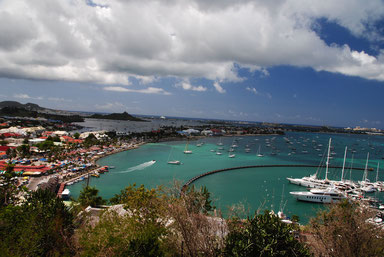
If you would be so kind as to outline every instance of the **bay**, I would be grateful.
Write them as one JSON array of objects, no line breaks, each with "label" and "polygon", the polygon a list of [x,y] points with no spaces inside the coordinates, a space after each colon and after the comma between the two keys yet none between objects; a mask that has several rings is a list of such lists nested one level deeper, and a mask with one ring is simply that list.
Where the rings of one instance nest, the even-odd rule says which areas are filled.
[{"label": "bay", "polygon": [[[144,184],[148,189],[159,185],[170,186],[174,180],[184,182],[204,172],[220,169],[252,165],[291,164],[299,164],[318,165],[327,148],[329,138],[332,137],[332,144],[334,153],[331,165],[342,166],[345,145],[349,148],[346,167],[346,178],[361,180],[364,171],[354,170],[349,170],[352,151],[354,156],[353,167],[364,168],[367,152],[371,153],[369,165],[375,171],[370,171],[368,176],[371,181],[375,181],[377,162],[381,161],[383,156],[384,138],[379,136],[358,135],[350,134],[324,134],[296,132],[289,132],[284,136],[262,136],[236,137],[235,158],[228,158],[228,151],[234,140],[234,137],[210,137],[203,140],[190,142],[188,148],[193,154],[183,154],[186,145],[185,141],[146,144],[137,149],[122,152],[101,159],[98,163],[102,165],[115,166],[115,168],[97,178],[90,178],[90,185],[97,187],[104,198],[109,199],[125,187],[133,183],[137,185]],[[206,186],[211,193],[217,207],[221,209],[224,215],[229,215],[229,207],[242,202],[251,214],[259,208],[273,210],[277,212],[281,206],[285,206],[284,211],[288,216],[299,215],[302,223],[307,223],[310,217],[316,213],[322,205],[299,202],[289,195],[289,191],[302,191],[306,189],[288,183],[285,177],[300,177],[315,173],[318,168],[262,168],[240,169],[218,173],[201,178],[194,183],[197,187]],[[72,194],[76,199],[85,182],[80,182],[69,187]],[[330,169],[330,179],[340,179],[341,169]],[[218,155],[210,150],[218,151],[218,141],[223,143],[222,155]],[[182,165],[167,165],[169,158],[181,161]],[[256,157],[259,148],[265,157]],[[324,169],[319,169],[320,177],[324,177]],[[377,198],[383,198],[383,193],[376,193]],[[196,146],[203,141],[206,143],[200,147]],[[380,174],[380,180],[384,180],[384,174]],[[246,153],[244,148],[249,148],[250,152]]]}]

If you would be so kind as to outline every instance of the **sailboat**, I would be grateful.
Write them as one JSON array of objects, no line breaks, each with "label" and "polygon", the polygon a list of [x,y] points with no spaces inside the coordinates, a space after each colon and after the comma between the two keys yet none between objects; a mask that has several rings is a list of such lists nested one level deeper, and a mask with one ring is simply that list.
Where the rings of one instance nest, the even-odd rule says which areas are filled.
[{"label": "sailboat", "polygon": [[365,168],[362,181],[357,182],[361,185],[361,190],[366,193],[371,193],[376,192],[376,188],[370,182],[368,178],[368,169],[369,151],[367,154],[367,158]]},{"label": "sailboat", "polygon": [[182,163],[180,161],[176,160],[170,160],[170,159],[172,152],[173,148],[171,148],[170,154],[169,154],[167,163],[170,164],[175,165],[179,165]]},{"label": "sailboat", "polygon": [[223,143],[221,142],[221,138],[220,136],[219,141],[217,144],[219,146],[223,146]]},{"label": "sailboat", "polygon": [[315,174],[308,176],[310,177],[296,178],[286,178],[288,179],[290,183],[295,184],[301,186],[313,188],[322,188],[326,187],[332,182],[328,180],[329,161],[331,145],[331,137],[329,140],[327,157],[326,164],[325,180],[319,179],[318,180],[317,175],[318,169]]},{"label": "sailboat", "polygon": [[188,140],[185,147],[184,152],[184,154],[192,154],[192,152],[193,151],[189,150],[188,149],[189,140]]},{"label": "sailboat", "polygon": [[198,147],[199,147],[203,146],[204,142],[203,141],[201,142],[198,141],[196,145]]},{"label": "sailboat", "polygon": [[263,157],[264,155],[260,152],[261,146],[260,144],[259,147],[257,154],[257,157]]}]

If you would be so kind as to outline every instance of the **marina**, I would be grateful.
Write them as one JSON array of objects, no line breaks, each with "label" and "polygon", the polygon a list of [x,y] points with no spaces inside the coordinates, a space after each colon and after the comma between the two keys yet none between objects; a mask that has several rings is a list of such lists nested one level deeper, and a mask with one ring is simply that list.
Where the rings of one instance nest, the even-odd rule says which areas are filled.
[{"label": "marina", "polygon": [[[119,153],[99,160],[99,165],[112,165],[116,167],[107,175],[96,180],[91,179],[90,184],[96,186],[100,191],[103,197],[109,198],[129,184],[143,184],[148,187],[155,187],[159,185],[170,186],[174,179],[186,183],[192,180],[195,187],[206,186],[213,195],[218,207],[222,209],[224,214],[228,214],[231,205],[241,202],[246,203],[251,211],[261,207],[277,210],[282,193],[281,188],[285,185],[284,197],[287,202],[284,212],[289,216],[298,214],[305,223],[320,208],[325,207],[314,204],[298,201],[288,192],[303,190],[300,186],[289,183],[285,178],[290,177],[295,178],[317,173],[324,175],[325,167],[319,167],[319,152],[326,153],[329,139],[331,135],[334,144],[331,148],[333,152],[339,153],[330,158],[329,179],[340,179],[343,162],[343,154],[345,145],[354,145],[355,153],[348,151],[349,157],[345,163],[346,177],[356,181],[361,180],[366,165],[366,145],[370,144],[374,149],[370,148],[372,157],[368,169],[381,158],[383,153],[380,149],[384,142],[382,137],[361,135],[335,135],[308,133],[299,133],[293,132],[283,136],[263,136],[235,137],[237,147],[231,148],[234,143],[234,137],[224,137],[220,140],[224,150],[212,150],[217,149],[218,139],[214,137],[206,137],[204,145],[198,146],[189,141],[189,148],[194,154],[184,154],[187,141],[146,144],[135,150]],[[84,181],[68,187],[75,197],[78,193]],[[167,161],[172,150],[172,159],[179,160],[184,165],[169,165]],[[134,168],[155,158],[157,163],[141,169]],[[262,141],[264,158],[258,158],[256,154]],[[368,171],[367,175],[371,181],[375,181],[376,172]],[[376,192],[372,196],[382,198],[381,192]],[[236,154],[236,158],[229,158],[229,154]],[[205,173],[214,174],[214,176],[200,175]],[[227,154],[216,155],[217,151]],[[247,148],[255,154],[247,153]],[[382,174],[379,174],[379,180],[382,181]],[[353,153],[353,164],[350,162]],[[302,153],[302,149],[309,153]],[[229,149],[235,149],[232,153]]]}]

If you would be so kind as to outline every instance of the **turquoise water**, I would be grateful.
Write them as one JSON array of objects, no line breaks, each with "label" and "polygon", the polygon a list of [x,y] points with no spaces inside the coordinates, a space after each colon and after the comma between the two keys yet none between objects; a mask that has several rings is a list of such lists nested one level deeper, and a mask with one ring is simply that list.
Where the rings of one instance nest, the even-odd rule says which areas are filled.
[{"label": "turquoise water", "polygon": [[[334,157],[331,161],[331,165],[342,166],[345,145],[355,151],[354,156],[353,167],[359,167],[364,168],[367,151],[371,152],[369,166],[376,170],[369,172],[369,178],[373,181],[375,180],[377,163],[383,156],[384,138],[378,136],[300,133],[292,133],[282,136],[266,136],[236,137],[238,147],[235,151],[236,158],[228,158],[228,150],[233,141],[233,137],[211,138],[204,139],[205,144],[201,147],[196,147],[197,141],[190,143],[188,148],[194,152],[188,155],[183,153],[186,143],[182,141],[151,144],[144,145],[138,149],[123,152],[103,158],[99,161],[100,165],[116,166],[108,173],[102,174],[100,178],[90,178],[90,185],[97,187],[103,197],[108,199],[130,184],[143,184],[147,187],[155,187],[159,185],[171,185],[175,179],[184,182],[197,175],[208,171],[225,168],[251,165],[274,164],[305,164],[318,165],[327,147],[329,138],[332,137]],[[307,222],[310,216],[314,215],[321,205],[299,202],[289,195],[289,191],[302,191],[304,188],[289,184],[285,177],[300,177],[315,173],[317,168],[254,168],[229,171],[208,176],[195,182],[196,187],[205,185],[213,195],[217,205],[226,215],[230,206],[242,202],[252,212],[258,208],[266,208],[278,211],[281,204],[285,205],[284,212],[289,216],[295,214],[300,216],[302,222]],[[77,197],[84,182],[69,186],[72,196]],[[362,171],[352,170],[351,175],[352,179],[358,180],[362,178]],[[341,171],[330,169],[330,178],[340,178]],[[181,165],[167,165],[168,158],[179,160],[184,164]],[[347,179],[350,175],[349,170],[352,153],[350,150],[347,156]],[[223,145],[222,155],[217,155],[212,149],[217,150],[220,139]],[[264,157],[257,157],[256,154],[260,145]],[[246,144],[251,150],[250,154],[244,151]],[[293,144],[286,143],[284,137],[288,138]],[[320,170],[320,176],[324,177],[324,170]],[[384,174],[380,174],[380,180],[384,180]],[[273,151],[277,155],[270,155]],[[381,192],[378,197],[382,197]]]}]

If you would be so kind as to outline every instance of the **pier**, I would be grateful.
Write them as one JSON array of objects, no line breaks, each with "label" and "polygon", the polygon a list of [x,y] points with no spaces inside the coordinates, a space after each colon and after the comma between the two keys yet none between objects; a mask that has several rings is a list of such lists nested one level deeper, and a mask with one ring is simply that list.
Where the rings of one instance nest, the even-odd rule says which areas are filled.
[{"label": "pier", "polygon": [[[181,193],[185,192],[185,191],[189,185],[193,183],[199,179],[216,173],[228,171],[233,170],[245,169],[254,168],[278,168],[285,167],[290,168],[294,167],[301,168],[319,168],[319,166],[317,165],[310,165],[290,164],[284,164],[280,165],[278,164],[274,164],[272,165],[258,165],[244,166],[236,167],[221,169],[216,170],[203,173],[192,178],[185,183],[183,185],[181,189]],[[329,166],[329,168],[342,169],[342,167],[340,166]],[[354,170],[364,170],[364,168],[351,168]],[[321,166],[321,168],[325,168],[325,166]]]}]

